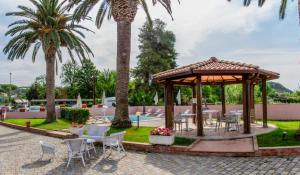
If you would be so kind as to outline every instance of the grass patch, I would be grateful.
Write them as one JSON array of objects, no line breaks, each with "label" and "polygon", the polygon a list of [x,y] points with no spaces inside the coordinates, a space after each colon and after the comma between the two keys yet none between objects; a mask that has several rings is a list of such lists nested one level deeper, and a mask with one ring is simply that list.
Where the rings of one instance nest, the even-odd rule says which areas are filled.
[{"label": "grass patch", "polygon": [[195,139],[180,137],[175,137],[175,143],[173,144],[180,146],[188,146],[192,144],[195,140]]},{"label": "grass patch", "polygon": [[133,127],[125,129],[115,128],[110,128],[108,134],[119,132],[126,131],[126,133],[124,137],[124,140],[127,141],[134,142],[149,143],[148,137],[151,130],[155,128],[151,127],[142,127],[138,128],[136,127]]},{"label": "grass patch", "polygon": [[[26,126],[26,122],[29,121],[31,122],[31,127],[49,130],[59,130],[66,129],[70,128],[71,124],[71,122],[67,120],[63,119],[59,119],[55,122],[51,123],[47,123],[44,119],[6,119],[5,122],[23,126]],[[136,127],[132,127],[130,128],[123,129],[117,128],[110,128],[108,134],[124,131],[126,131],[124,138],[125,141],[135,142],[144,143],[149,143],[149,137],[150,131],[154,129],[154,127],[142,127],[138,128]],[[188,146],[194,142],[195,140],[193,139],[180,137],[176,137],[174,145],[183,146]],[[87,134],[86,131],[85,134]]]},{"label": "grass patch", "polygon": [[[268,121],[268,123],[275,125],[279,128],[278,129],[270,133],[259,135],[257,137],[258,141],[258,145],[261,147],[267,147],[286,146],[296,146],[300,145],[300,141],[297,141],[294,137],[295,134],[299,128],[300,121]],[[282,140],[282,134],[285,130],[287,133],[287,140],[285,141]]]},{"label": "grass patch", "polygon": [[[132,127],[130,128],[124,129],[114,128],[110,128],[108,134],[119,132],[126,131],[124,138],[125,141],[136,142],[145,143],[149,143],[149,137],[150,131],[154,129],[154,127],[142,127],[138,128],[136,127]],[[192,139],[179,137],[177,137],[176,136],[174,145],[183,146],[188,146],[194,142],[196,140]]]},{"label": "grass patch", "polygon": [[71,122],[67,120],[63,119],[59,119],[55,122],[49,123],[44,120],[46,119],[6,119],[5,122],[14,124],[24,126],[26,126],[26,122],[29,121],[31,122],[31,127],[43,129],[50,130],[58,130],[67,129],[71,126]]}]

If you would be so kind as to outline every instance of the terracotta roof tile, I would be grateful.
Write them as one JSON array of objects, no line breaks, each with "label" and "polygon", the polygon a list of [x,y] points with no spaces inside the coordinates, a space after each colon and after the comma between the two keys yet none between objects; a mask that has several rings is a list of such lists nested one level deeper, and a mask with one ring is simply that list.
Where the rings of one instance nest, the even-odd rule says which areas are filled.
[{"label": "terracotta roof tile", "polygon": [[250,72],[256,73],[261,72],[265,74],[270,74],[275,76],[279,76],[279,74],[274,72],[261,69],[259,69],[259,66],[255,66],[255,65],[237,62],[230,61],[220,60],[214,57],[213,57],[208,60],[185,66],[180,67],[162,72],[159,73],[154,75],[154,79],[161,79],[169,77],[178,76],[183,74],[204,73],[209,72],[211,71],[220,73],[224,72],[229,73],[227,72],[233,73],[237,72],[252,73]]}]

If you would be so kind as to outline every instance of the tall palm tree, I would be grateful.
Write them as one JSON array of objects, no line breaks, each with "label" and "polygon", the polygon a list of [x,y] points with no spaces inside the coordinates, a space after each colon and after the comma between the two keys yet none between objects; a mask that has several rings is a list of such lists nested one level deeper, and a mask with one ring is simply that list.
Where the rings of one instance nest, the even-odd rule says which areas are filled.
[{"label": "tall palm tree", "polygon": [[[128,94],[129,72],[130,55],[131,45],[131,24],[134,20],[138,9],[138,6],[141,5],[145,12],[149,20],[151,20],[149,13],[147,4],[145,0],[70,0],[70,10],[73,6],[77,5],[74,14],[75,20],[78,22],[84,18],[86,18],[88,14],[94,6],[99,5],[99,9],[97,14],[95,18],[95,23],[98,28],[100,28],[103,22],[104,18],[111,19],[112,16],[117,23],[117,73],[116,96],[116,109],[114,121],[112,122],[112,126],[117,127],[130,127],[131,125],[128,114]],[[152,0],[152,4],[155,5],[158,3],[162,5],[172,17],[171,0]]]},{"label": "tall palm tree", "polygon": [[90,30],[82,26],[72,23],[73,16],[65,13],[67,7],[66,0],[65,0],[60,3],[59,0],[29,0],[33,5],[34,9],[25,6],[19,5],[18,8],[20,11],[8,13],[5,15],[10,16],[15,16],[20,19],[9,25],[9,29],[5,35],[12,37],[3,50],[4,53],[7,54],[9,60],[19,59],[23,59],[28,51],[33,45],[32,61],[35,62],[38,51],[42,48],[42,49],[46,63],[46,77],[47,119],[48,122],[52,122],[56,120],[55,109],[55,65],[57,65],[57,60],[62,61],[62,55],[61,48],[65,47],[73,61],[75,52],[80,59],[84,59],[89,57],[89,55],[93,55],[90,49],[83,41],[84,36],[81,30],[85,30],[90,31]]}]

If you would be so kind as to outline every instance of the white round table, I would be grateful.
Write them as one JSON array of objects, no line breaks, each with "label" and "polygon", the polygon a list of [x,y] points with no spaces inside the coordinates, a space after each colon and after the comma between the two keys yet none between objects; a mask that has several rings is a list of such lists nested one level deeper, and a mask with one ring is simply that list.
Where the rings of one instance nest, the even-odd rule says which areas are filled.
[{"label": "white round table", "polygon": [[183,118],[185,118],[186,122],[186,128],[184,130],[186,131],[190,131],[194,129],[188,127],[188,119],[193,116],[196,116],[196,114],[187,114],[183,113],[185,114],[181,114],[179,115]]},{"label": "white round table", "polygon": [[210,125],[214,124],[212,122],[213,114],[218,113],[220,112],[217,110],[203,110],[202,114],[203,113],[204,114],[208,114],[208,116],[210,124]]}]

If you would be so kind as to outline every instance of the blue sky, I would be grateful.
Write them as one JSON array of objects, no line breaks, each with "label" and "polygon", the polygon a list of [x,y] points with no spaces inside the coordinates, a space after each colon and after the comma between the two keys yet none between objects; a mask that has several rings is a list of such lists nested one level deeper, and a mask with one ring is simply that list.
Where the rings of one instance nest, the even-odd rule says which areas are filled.
[{"label": "blue sky", "polygon": [[[172,21],[165,11],[160,7],[151,7],[151,13],[153,18],[160,18],[168,23],[168,29],[173,31],[177,38],[176,49],[179,54],[177,62],[179,66],[207,59],[213,56],[223,59],[250,63],[258,65],[263,68],[281,73],[281,78],[277,81],[292,89],[297,89],[300,82],[299,72],[300,66],[300,47],[299,49],[300,40],[297,10],[297,3],[295,2],[289,4],[285,21],[279,21],[278,15],[280,0],[275,1],[268,0],[263,8],[258,8],[255,0],[250,7],[246,8],[242,6],[242,0],[236,0],[230,4],[225,0],[212,0],[208,1],[190,0],[182,0],[180,5],[174,3],[173,8],[175,21]],[[97,30],[91,21],[83,24],[94,30],[96,34],[87,33],[86,43],[93,49],[95,56],[93,59],[99,69],[115,69],[116,45],[116,25],[114,21],[106,21],[102,29]],[[0,51],[0,83],[8,83],[9,79],[9,72],[13,72],[13,83],[24,86],[28,86],[34,81],[35,77],[45,73],[45,64],[42,55],[39,53],[39,59],[34,63],[31,62],[31,53],[28,54],[24,60],[17,60],[13,62],[8,61],[3,53]],[[4,36],[8,24],[14,20],[13,18],[4,16],[5,13],[16,9],[17,4],[31,4],[26,0],[1,0],[0,5],[0,48],[2,50],[9,38]],[[132,27],[132,48],[131,67],[135,66],[137,61],[136,56],[139,53],[138,48],[138,29],[142,26],[145,21],[145,16],[141,8]],[[56,84],[60,85],[59,75],[56,79]],[[66,61],[70,59],[65,56],[64,60]]]}]

